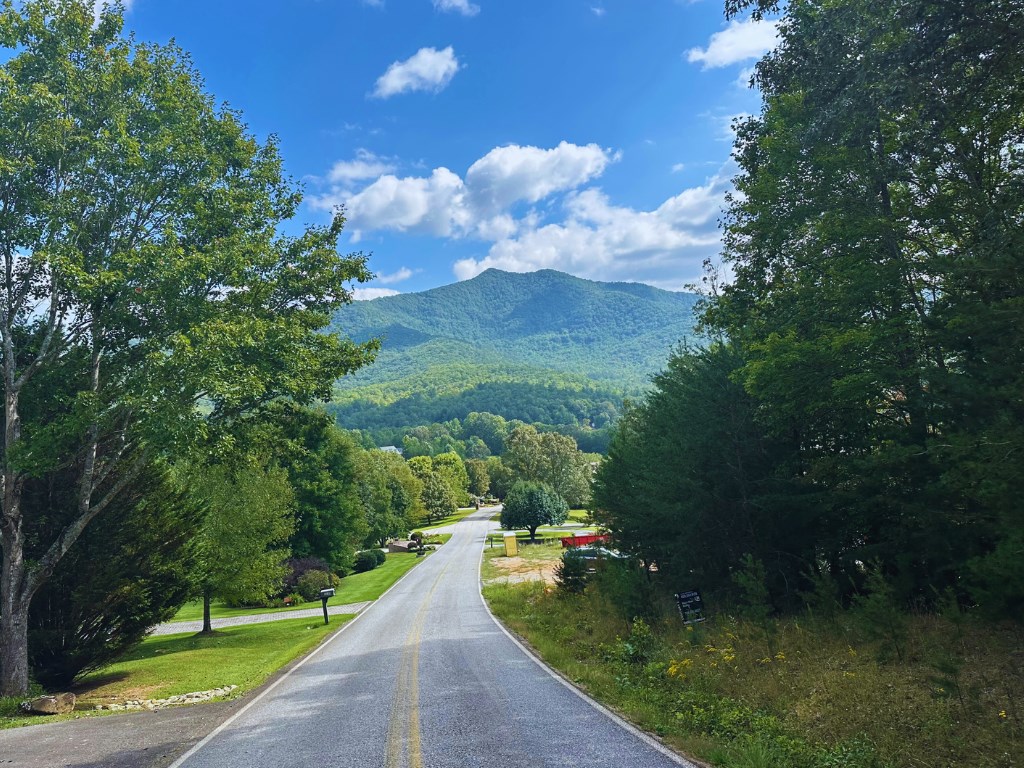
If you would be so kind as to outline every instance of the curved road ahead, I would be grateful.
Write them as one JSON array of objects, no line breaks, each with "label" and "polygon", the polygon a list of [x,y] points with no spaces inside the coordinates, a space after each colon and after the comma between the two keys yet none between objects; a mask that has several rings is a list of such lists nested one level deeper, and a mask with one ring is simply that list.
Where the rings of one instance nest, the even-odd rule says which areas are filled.
[{"label": "curved road ahead", "polygon": [[492,510],[485,509],[454,526],[452,539],[307,660],[174,763],[175,768],[272,768],[321,766],[363,768],[416,768],[538,766],[662,768],[689,764],[669,756],[603,714],[531,660],[491,618],[478,592],[478,561]]}]

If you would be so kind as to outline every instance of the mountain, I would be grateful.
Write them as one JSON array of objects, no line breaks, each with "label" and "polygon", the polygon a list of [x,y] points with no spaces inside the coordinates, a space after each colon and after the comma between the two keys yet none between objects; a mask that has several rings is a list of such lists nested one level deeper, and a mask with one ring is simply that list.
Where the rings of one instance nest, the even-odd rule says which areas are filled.
[{"label": "mountain", "polygon": [[334,409],[342,425],[351,428],[398,427],[462,418],[473,410],[550,424],[585,424],[600,426],[615,414],[625,394],[638,393],[664,364],[672,347],[693,335],[695,294],[668,292],[638,283],[598,283],[550,270],[522,274],[490,269],[469,280],[425,291],[357,302],[339,311],[331,329],[361,341],[378,335],[384,342],[377,363],[339,382]]}]

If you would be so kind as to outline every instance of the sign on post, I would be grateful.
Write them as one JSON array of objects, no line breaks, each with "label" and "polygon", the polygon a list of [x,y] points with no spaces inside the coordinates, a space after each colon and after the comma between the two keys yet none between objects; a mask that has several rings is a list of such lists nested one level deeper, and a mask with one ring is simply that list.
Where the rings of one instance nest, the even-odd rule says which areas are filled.
[{"label": "sign on post", "polygon": [[680,613],[684,624],[689,625],[705,621],[704,611],[702,598],[699,591],[693,590],[691,591],[681,592],[674,595]]}]

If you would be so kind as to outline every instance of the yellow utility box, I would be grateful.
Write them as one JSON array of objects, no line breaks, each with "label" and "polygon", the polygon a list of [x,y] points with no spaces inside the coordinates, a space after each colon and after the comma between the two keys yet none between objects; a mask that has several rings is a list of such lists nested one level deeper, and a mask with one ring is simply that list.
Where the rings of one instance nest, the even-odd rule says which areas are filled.
[{"label": "yellow utility box", "polygon": [[507,533],[503,536],[505,548],[505,555],[509,557],[517,556],[518,550],[517,538],[515,533]]}]

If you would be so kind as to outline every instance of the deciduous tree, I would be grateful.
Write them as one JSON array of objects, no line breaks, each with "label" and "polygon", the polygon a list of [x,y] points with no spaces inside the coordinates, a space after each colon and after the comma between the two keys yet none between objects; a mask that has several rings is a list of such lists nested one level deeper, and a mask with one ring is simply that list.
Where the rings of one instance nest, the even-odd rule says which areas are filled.
[{"label": "deciduous tree", "polygon": [[[0,67],[0,373],[4,403],[0,469],[0,695],[17,695],[28,689],[27,614],[32,598],[88,524],[124,490],[153,454],[205,438],[236,415],[283,394],[303,400],[329,396],[333,380],[367,362],[373,349],[316,332],[349,297],[344,283],[368,277],[362,257],[345,257],[336,252],[342,218],[294,237],[279,236],[279,225],[294,214],[302,196],[283,174],[275,139],[262,145],[250,135],[237,112],[214,104],[185,55],[173,46],[146,45],[121,35],[121,14],[110,5],[95,25],[91,4],[74,0],[29,0],[0,6],[0,46],[10,55]],[[75,466],[76,513],[36,561],[25,560],[23,488],[28,478],[65,464]],[[49,422],[25,420],[21,406],[38,389],[43,371],[65,369],[70,407]]]}]

